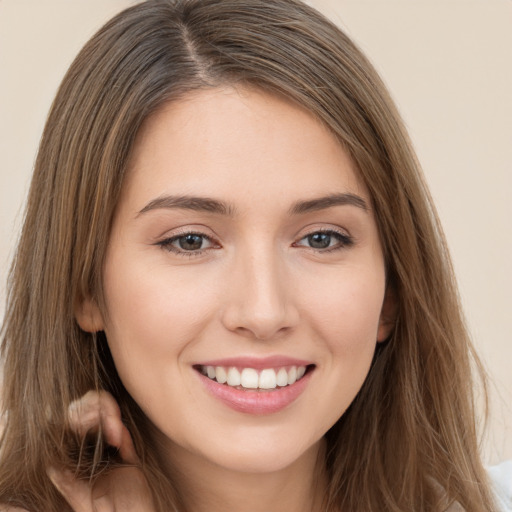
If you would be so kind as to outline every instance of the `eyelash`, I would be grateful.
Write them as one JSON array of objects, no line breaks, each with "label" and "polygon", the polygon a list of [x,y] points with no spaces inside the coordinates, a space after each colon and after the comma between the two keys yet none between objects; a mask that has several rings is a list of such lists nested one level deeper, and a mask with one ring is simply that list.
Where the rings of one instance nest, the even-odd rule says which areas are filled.
[{"label": "eyelash", "polygon": [[309,247],[311,249],[318,253],[328,253],[333,252],[351,247],[354,243],[354,239],[350,236],[343,232],[332,229],[320,229],[310,232],[304,236],[297,242],[292,245],[295,247],[304,247],[309,248],[306,246],[300,245],[299,242],[315,235],[321,234],[336,238],[338,242],[331,247],[323,248],[319,248]]},{"label": "eyelash", "polygon": [[[156,243],[156,244],[166,251],[174,253],[180,256],[189,257],[189,258],[194,257],[201,256],[204,252],[213,248],[220,247],[211,237],[205,234],[198,232],[192,231],[184,232],[165,239]],[[194,236],[201,237],[202,239],[211,243],[212,247],[208,247],[203,249],[193,250],[189,251],[175,247],[173,244],[184,238],[188,236]]]},{"label": "eyelash", "polygon": [[[199,232],[192,231],[181,233],[165,239],[154,244],[167,251],[174,253],[180,256],[189,257],[197,257],[202,255],[209,250],[220,247],[210,236]],[[295,247],[303,247],[311,249],[318,253],[328,253],[344,249],[350,247],[354,244],[353,238],[345,233],[331,229],[319,229],[305,235],[297,242],[292,245]],[[208,242],[213,246],[202,249],[190,250],[190,251],[178,248],[172,245],[187,236],[196,236]],[[309,247],[298,243],[318,234],[326,235],[331,237],[335,237],[338,241],[333,247],[320,248]]]}]

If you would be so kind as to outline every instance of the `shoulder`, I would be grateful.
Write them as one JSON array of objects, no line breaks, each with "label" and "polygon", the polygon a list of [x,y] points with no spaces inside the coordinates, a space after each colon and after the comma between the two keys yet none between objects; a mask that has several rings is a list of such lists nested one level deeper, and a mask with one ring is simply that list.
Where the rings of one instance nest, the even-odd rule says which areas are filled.
[{"label": "shoulder", "polygon": [[506,461],[498,465],[487,468],[488,473],[494,490],[497,502],[500,508],[500,512],[512,512],[512,460]]}]

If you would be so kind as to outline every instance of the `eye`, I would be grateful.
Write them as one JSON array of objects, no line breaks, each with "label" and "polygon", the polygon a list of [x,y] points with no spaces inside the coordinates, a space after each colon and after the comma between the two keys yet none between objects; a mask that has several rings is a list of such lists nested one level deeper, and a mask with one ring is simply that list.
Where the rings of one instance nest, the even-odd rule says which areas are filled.
[{"label": "eye", "polygon": [[351,237],[343,233],[332,230],[324,230],[311,233],[304,237],[294,244],[294,245],[302,247],[309,247],[313,249],[327,252],[333,250],[341,249],[349,246],[353,244],[353,241]]},{"label": "eye", "polygon": [[194,251],[199,250],[204,248],[203,245],[206,241],[206,238],[202,235],[190,233],[179,237],[174,241],[179,247],[181,249],[187,251]]},{"label": "eye", "polygon": [[216,245],[211,238],[204,234],[191,232],[177,235],[158,242],[157,245],[171,252],[189,255],[199,254],[208,249],[214,248]]}]

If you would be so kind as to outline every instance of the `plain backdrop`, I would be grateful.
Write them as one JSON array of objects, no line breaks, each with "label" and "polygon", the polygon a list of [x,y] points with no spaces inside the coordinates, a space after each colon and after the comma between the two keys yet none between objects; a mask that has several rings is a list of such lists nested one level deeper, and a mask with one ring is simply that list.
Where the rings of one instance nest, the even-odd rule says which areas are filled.
[{"label": "plain backdrop", "polygon": [[[512,341],[510,332],[512,309],[512,0],[313,0],[308,2],[321,10],[348,32],[374,63],[390,89],[408,127],[433,194],[451,249],[468,322],[478,350],[491,374],[492,416],[484,447],[485,460],[490,463],[512,457]],[[58,85],[67,67],[86,40],[111,16],[135,1],[129,0],[0,0],[0,319],[3,314],[7,271],[17,238],[34,159],[45,118]]]}]

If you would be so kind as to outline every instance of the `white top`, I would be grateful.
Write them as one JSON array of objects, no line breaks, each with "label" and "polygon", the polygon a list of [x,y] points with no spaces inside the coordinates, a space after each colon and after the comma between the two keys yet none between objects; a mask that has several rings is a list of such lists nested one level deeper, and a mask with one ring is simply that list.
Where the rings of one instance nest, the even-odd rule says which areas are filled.
[{"label": "white top", "polygon": [[497,504],[500,508],[500,512],[512,512],[512,460],[511,460],[492,467],[488,468],[488,473],[494,487]]}]

